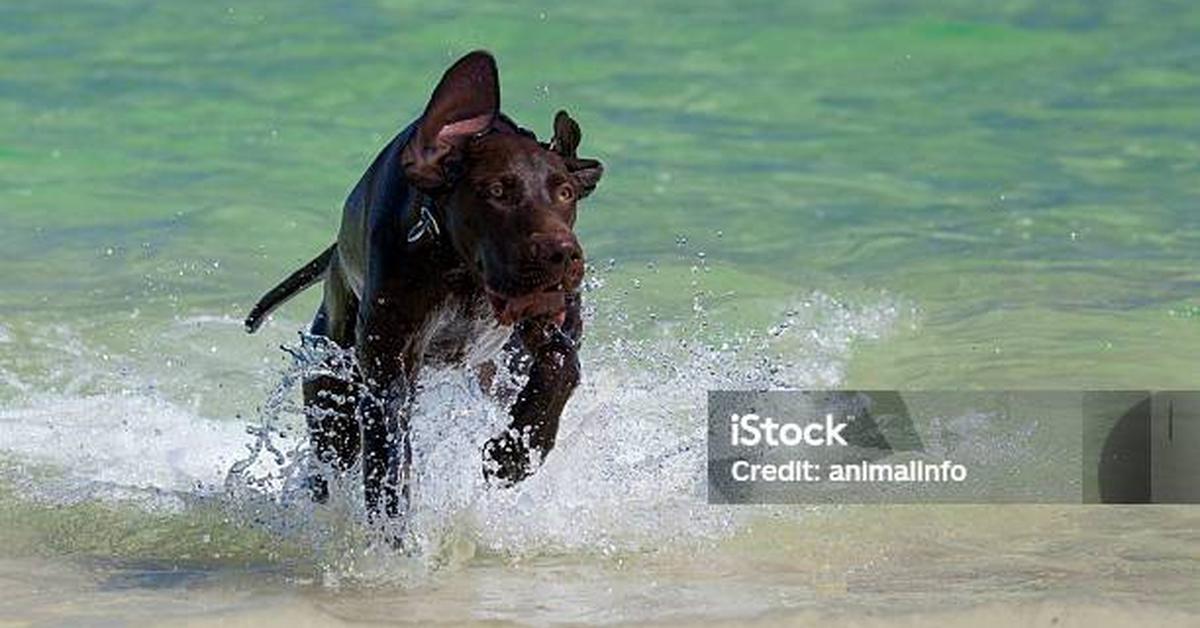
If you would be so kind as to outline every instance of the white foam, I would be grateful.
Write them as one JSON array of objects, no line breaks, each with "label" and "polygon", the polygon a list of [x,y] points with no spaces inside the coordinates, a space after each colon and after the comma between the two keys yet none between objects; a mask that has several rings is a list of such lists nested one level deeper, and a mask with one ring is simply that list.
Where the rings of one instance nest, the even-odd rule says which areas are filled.
[{"label": "white foam", "polygon": [[56,485],[42,484],[39,496],[67,499],[117,497],[126,498],[137,494],[156,495],[175,493],[186,495],[208,494],[221,485],[230,466],[245,455],[249,439],[244,424],[207,419],[158,398],[128,393],[73,397],[45,394],[28,399],[22,407],[0,410],[0,450],[17,462],[27,462],[40,467],[50,466],[59,473]]}]

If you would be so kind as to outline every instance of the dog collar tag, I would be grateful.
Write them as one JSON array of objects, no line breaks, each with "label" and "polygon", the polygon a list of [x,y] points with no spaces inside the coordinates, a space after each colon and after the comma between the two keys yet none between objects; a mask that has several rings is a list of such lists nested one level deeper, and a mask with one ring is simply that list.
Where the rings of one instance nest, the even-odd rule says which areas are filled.
[{"label": "dog collar tag", "polygon": [[422,204],[420,208],[420,214],[419,221],[409,231],[407,237],[407,242],[414,243],[423,238],[426,234],[431,232],[435,237],[440,235],[440,229],[427,204]]}]

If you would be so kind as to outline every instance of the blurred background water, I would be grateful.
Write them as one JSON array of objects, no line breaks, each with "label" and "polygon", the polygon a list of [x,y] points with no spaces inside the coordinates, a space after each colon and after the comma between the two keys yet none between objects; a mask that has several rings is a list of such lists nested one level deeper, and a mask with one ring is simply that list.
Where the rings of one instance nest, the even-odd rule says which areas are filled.
[{"label": "blurred background water", "polygon": [[[1193,621],[1200,562],[1195,510],[1042,507],[722,510],[703,504],[702,404],[707,387],[761,385],[933,388],[1195,388],[1200,327],[1200,26],[1200,9],[1187,2],[724,3],[262,2],[212,3],[65,0],[0,5],[0,570],[0,614],[21,621],[108,620],[123,623],[272,614],[289,622],[349,619],[596,621],[685,621],[704,615],[730,620],[837,609],[871,614],[883,609],[953,617],[976,604],[999,606],[995,616],[1099,622],[1074,604],[1100,597],[1163,623]],[[431,87],[449,62],[478,46],[498,55],[505,112],[544,136],[556,109],[567,108],[585,130],[581,153],[604,160],[608,174],[579,217],[593,285],[583,387],[564,417],[564,444],[530,486],[496,496],[471,483],[471,441],[444,436],[486,430],[494,411],[430,412],[426,437],[431,550],[419,567],[368,551],[337,516],[285,503],[274,490],[231,498],[224,475],[255,441],[247,432],[288,368],[284,352],[315,307],[316,291],[284,307],[261,336],[245,337],[238,322],[252,300],[331,241],[343,197],[381,146],[422,109]],[[431,386],[430,407],[479,406],[481,401],[449,384]]]}]

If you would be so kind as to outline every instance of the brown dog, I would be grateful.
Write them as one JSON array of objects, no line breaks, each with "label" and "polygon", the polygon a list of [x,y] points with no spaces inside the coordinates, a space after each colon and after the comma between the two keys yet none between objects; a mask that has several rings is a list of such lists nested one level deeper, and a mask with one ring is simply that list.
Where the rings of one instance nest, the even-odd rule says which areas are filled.
[{"label": "brown dog", "polygon": [[[580,286],[584,269],[583,252],[573,232],[577,202],[593,191],[603,172],[600,162],[575,157],[581,136],[578,125],[563,111],[555,116],[553,140],[543,145],[499,111],[499,78],[492,55],[476,50],[453,64],[436,87],[422,117],[394,138],[377,157],[348,197],[337,242],[262,298],[245,321],[252,333],[270,311],[298,292],[324,279],[324,297],[310,331],[356,353],[359,382],[322,375],[304,383],[304,397],[313,448],[318,459],[341,471],[351,468],[361,451],[368,512],[396,516],[405,508],[410,450],[407,434],[415,383],[422,365],[429,361],[485,369],[506,345],[516,353],[509,366],[529,375],[512,406],[510,427],[484,445],[484,475],[503,485],[523,480],[554,445],[560,413],[579,380]],[[328,489],[322,478],[313,478],[314,499],[324,501]]]}]

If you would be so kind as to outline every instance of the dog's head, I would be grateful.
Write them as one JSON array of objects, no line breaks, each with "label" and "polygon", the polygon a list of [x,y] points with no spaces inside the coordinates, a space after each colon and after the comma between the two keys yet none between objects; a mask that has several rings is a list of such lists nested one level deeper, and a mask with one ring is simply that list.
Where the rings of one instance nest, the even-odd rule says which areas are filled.
[{"label": "dog's head", "polygon": [[544,145],[499,113],[499,78],[493,57],[478,50],[457,61],[444,75],[400,158],[410,183],[438,197],[442,206],[442,224],[456,250],[483,282],[498,321],[509,324],[528,317],[558,314],[565,308],[566,295],[577,290],[583,277],[584,253],[573,231],[578,202],[593,191],[604,169],[598,161],[575,156],[581,137],[579,125],[561,110],[555,117],[553,139]]}]

